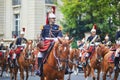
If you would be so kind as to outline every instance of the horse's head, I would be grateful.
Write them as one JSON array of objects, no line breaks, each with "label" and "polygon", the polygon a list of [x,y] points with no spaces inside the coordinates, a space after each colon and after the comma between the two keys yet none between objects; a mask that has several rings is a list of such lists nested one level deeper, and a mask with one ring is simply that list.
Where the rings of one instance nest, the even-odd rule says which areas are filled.
[{"label": "horse's head", "polygon": [[33,41],[32,40],[28,40],[24,49],[23,52],[26,56],[28,58],[29,58],[33,50]]},{"label": "horse's head", "polygon": [[80,50],[79,49],[75,49],[75,48],[71,50],[70,53],[70,59],[73,60],[79,61],[80,57],[79,58],[80,54]]},{"label": "horse's head", "polygon": [[104,57],[106,53],[110,52],[109,51],[109,48],[107,47],[103,44],[99,44],[96,49],[97,54],[101,56],[102,57]]},{"label": "horse's head", "polygon": [[56,65],[57,64],[58,65],[58,69],[60,69],[60,70],[64,68],[66,63],[68,62],[69,57],[68,57],[70,53],[70,44],[73,40],[74,39],[69,40],[61,39],[63,38],[58,38],[58,39],[57,43],[56,41],[53,49],[54,51],[53,52],[54,56],[57,61]]}]

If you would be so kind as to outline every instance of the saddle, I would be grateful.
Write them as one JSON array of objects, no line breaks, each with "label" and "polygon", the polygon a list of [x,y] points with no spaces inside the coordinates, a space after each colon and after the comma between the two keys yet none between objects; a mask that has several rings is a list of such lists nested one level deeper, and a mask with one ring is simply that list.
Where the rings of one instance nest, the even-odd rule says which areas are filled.
[{"label": "saddle", "polygon": [[0,57],[4,57],[5,50],[0,50]]},{"label": "saddle", "polygon": [[15,51],[16,54],[20,54],[21,52],[24,48],[24,46],[17,46],[16,50]]},{"label": "saddle", "polygon": [[113,52],[109,58],[108,62],[109,62],[113,63],[115,58],[115,52]]},{"label": "saddle", "polygon": [[42,55],[44,55],[43,58],[43,63],[45,63],[49,55],[49,54],[53,47],[55,42],[53,41],[55,40],[45,40],[43,44],[45,45],[41,47],[39,47],[39,43],[37,46],[40,48],[40,52],[45,54]]},{"label": "saddle", "polygon": [[90,46],[88,49],[88,53],[90,53],[89,56],[89,58],[92,58],[93,54],[95,51],[95,46]]},{"label": "saddle", "polygon": [[15,52],[14,51],[12,48],[9,53],[9,55],[11,55]]},{"label": "saddle", "polygon": [[3,56],[3,52],[1,50],[0,52],[0,57],[2,57]]}]

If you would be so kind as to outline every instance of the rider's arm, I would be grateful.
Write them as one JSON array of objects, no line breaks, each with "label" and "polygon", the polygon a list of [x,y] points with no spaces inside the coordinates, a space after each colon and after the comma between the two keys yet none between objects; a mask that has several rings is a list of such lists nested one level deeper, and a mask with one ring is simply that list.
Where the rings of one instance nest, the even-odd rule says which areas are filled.
[{"label": "rider's arm", "polygon": [[57,37],[63,37],[62,31],[62,27],[60,26],[59,25],[59,29]]},{"label": "rider's arm", "polygon": [[44,37],[45,33],[44,26],[41,26],[40,29],[41,31],[40,36],[41,40],[45,39],[45,35]]}]

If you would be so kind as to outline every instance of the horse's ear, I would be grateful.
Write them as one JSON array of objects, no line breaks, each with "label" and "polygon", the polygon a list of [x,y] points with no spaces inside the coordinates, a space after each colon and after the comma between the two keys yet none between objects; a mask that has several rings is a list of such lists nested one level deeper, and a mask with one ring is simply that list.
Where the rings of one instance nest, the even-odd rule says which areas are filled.
[{"label": "horse's ear", "polygon": [[58,40],[61,45],[63,43],[61,38],[59,37],[58,36]]},{"label": "horse's ear", "polygon": [[101,44],[97,45],[100,47],[101,47]]},{"label": "horse's ear", "polygon": [[70,44],[74,39],[73,36],[71,40],[70,39],[68,43]]}]

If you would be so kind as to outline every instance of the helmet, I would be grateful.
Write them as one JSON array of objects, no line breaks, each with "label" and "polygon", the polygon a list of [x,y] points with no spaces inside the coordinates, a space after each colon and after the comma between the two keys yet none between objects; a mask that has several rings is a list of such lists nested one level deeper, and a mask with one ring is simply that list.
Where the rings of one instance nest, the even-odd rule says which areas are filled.
[{"label": "helmet", "polygon": [[109,36],[107,35],[106,34],[105,39],[109,39]]},{"label": "helmet", "polygon": [[91,32],[96,32],[97,25],[95,24],[94,24],[92,29]]},{"label": "helmet", "polygon": [[25,32],[21,31],[20,35],[21,34],[25,34]]},{"label": "helmet", "polygon": [[82,42],[85,42],[85,38],[84,39],[83,37]]},{"label": "helmet", "polygon": [[119,45],[120,45],[120,39],[119,37],[117,41],[116,39],[116,44]]},{"label": "helmet", "polygon": [[92,32],[96,32],[96,29],[93,28],[91,31]]},{"label": "helmet", "polygon": [[1,43],[2,44],[4,44],[3,40]]},{"label": "helmet", "polygon": [[48,18],[56,18],[55,13],[54,15],[51,11],[51,13],[49,13]]}]

